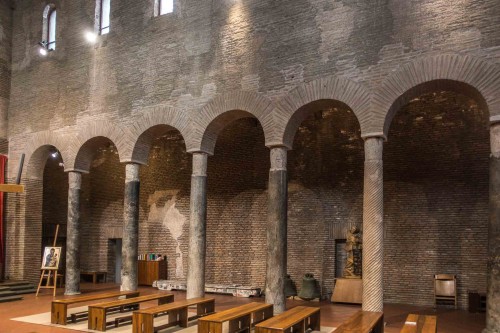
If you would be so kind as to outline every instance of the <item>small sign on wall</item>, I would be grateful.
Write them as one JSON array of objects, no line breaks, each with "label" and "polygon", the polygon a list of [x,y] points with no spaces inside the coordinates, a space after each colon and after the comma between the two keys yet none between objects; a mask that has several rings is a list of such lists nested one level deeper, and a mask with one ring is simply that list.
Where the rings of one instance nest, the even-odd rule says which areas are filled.
[{"label": "small sign on wall", "polygon": [[44,252],[42,259],[42,264],[41,269],[48,270],[57,270],[58,268],[61,255],[61,247],[45,247]]}]

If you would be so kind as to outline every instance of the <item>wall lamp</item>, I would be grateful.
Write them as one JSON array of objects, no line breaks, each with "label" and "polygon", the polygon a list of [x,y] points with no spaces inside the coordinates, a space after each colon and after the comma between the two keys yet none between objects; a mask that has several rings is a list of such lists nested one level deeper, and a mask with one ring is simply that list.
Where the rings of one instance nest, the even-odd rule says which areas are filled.
[{"label": "wall lamp", "polygon": [[38,43],[39,47],[39,53],[43,56],[45,56],[49,53],[47,52],[52,50],[50,49],[49,51],[48,46],[48,45],[46,41],[42,41]]}]

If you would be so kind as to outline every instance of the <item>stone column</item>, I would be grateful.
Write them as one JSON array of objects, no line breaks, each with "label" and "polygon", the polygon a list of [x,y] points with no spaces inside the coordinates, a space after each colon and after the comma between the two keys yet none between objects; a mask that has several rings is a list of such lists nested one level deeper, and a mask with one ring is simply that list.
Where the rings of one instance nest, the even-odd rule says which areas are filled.
[{"label": "stone column", "polygon": [[380,137],[365,138],[364,189],[363,214],[363,255],[362,259],[363,291],[362,309],[365,311],[372,311],[383,312],[383,231],[383,163],[382,156],[384,139]]},{"label": "stone column", "polygon": [[199,297],[203,297],[205,293],[205,270],[206,248],[206,226],[207,204],[207,173],[206,175],[208,156],[206,153],[198,152],[200,153],[193,153],[193,166],[191,180],[190,209],[189,243],[188,254],[187,291],[187,299]]},{"label": "stone column", "polygon": [[491,150],[490,161],[489,200],[490,212],[488,236],[487,283],[487,300],[486,323],[486,329],[482,332],[487,333],[500,333],[500,123],[495,123],[490,128],[490,144]]},{"label": "stone column", "polygon": [[138,216],[140,183],[139,176],[140,164],[131,163],[127,163],[126,168],[124,203],[124,220],[123,229],[122,252],[121,291],[133,291],[137,290],[138,282],[137,270],[138,260]]},{"label": "stone column", "polygon": [[288,197],[287,192],[287,149],[283,147],[274,147],[270,149],[271,166],[269,175],[268,196],[267,249],[266,288],[265,295],[267,303],[274,305],[274,313],[277,314],[286,311],[286,301],[284,291],[284,283],[287,267],[287,201]]},{"label": "stone column", "polygon": [[65,295],[73,295],[80,294],[80,228],[80,198],[82,173],[71,171],[68,174],[69,181],[68,200],[67,230],[66,249]]}]

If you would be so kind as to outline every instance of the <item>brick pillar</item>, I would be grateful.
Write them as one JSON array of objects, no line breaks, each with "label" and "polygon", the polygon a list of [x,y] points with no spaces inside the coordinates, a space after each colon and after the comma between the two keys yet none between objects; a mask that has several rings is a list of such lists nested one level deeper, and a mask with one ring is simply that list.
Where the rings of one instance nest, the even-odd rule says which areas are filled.
[{"label": "brick pillar", "polygon": [[206,226],[207,204],[207,173],[206,175],[208,156],[205,152],[193,153],[193,167],[191,179],[190,212],[189,240],[188,257],[187,288],[187,298],[203,297],[205,293],[205,271],[206,249]]},{"label": "brick pillar", "polygon": [[383,163],[382,156],[384,139],[379,137],[365,138],[364,189],[363,214],[363,256],[362,260],[363,276],[363,297],[362,310],[383,312],[383,202]]},{"label": "brick pillar", "polygon": [[271,167],[269,175],[268,196],[267,249],[266,288],[265,295],[267,303],[274,305],[274,313],[280,313],[286,311],[286,300],[284,292],[284,283],[287,267],[287,189],[287,149],[283,147],[274,147],[270,149]]},{"label": "brick pillar", "polygon": [[121,290],[126,291],[133,291],[137,290],[138,282],[137,270],[138,260],[138,219],[139,197],[140,186],[139,173],[140,165],[133,163],[128,163],[126,166],[125,191],[124,198],[124,216],[122,250]]},{"label": "brick pillar", "polygon": [[487,281],[487,300],[486,327],[483,333],[500,333],[500,123],[495,123],[490,128],[490,145],[491,149],[490,162],[489,204],[490,208],[490,213],[488,237]]},{"label": "brick pillar", "polygon": [[66,246],[66,258],[65,295],[73,295],[80,294],[80,222],[80,198],[82,173],[71,171],[68,174],[69,183],[68,198],[67,233]]}]

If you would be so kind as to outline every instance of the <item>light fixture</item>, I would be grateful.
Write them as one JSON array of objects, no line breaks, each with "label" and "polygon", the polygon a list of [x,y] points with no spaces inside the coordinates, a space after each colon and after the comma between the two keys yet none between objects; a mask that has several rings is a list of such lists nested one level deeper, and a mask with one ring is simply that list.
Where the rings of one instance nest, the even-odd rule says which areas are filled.
[{"label": "light fixture", "polygon": [[42,56],[46,56],[48,54],[47,43],[46,41],[42,41],[38,43],[39,47],[39,52]]},{"label": "light fixture", "polygon": [[58,154],[58,151],[54,151],[56,152],[51,153],[52,158],[57,158]]},{"label": "light fixture", "polygon": [[89,42],[93,44],[94,43],[97,41],[97,36],[94,32],[88,31],[85,32],[85,37],[87,40]]}]

